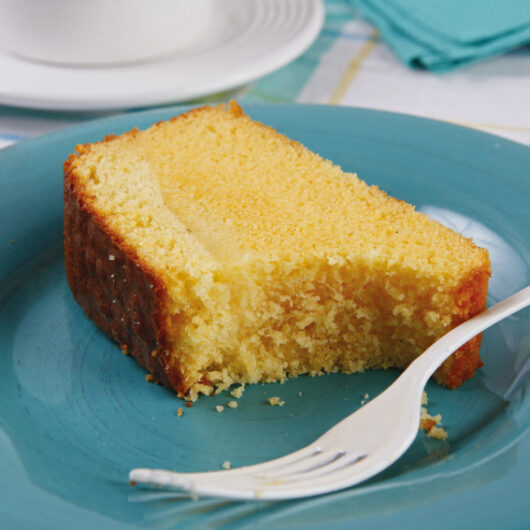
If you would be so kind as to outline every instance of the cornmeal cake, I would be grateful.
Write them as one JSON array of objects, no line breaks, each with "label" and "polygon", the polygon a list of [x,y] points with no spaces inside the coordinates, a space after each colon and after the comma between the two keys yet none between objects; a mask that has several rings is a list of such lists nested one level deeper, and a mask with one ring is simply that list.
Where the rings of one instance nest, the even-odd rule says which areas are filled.
[{"label": "cornmeal cake", "polygon": [[[327,372],[358,372],[370,368],[405,367],[446,331],[485,308],[490,267],[487,250],[414,210],[413,206],[393,198],[263,124],[251,120],[235,102],[225,106],[199,108],[142,131],[137,130],[93,144],[80,145],[65,163],[65,242],[67,279],[74,295],[87,315],[150,372],[155,380],[190,398],[231,384],[279,381],[304,373],[315,375]],[[481,363],[479,355],[480,337],[476,337],[455,353],[434,375],[438,381],[454,389],[474,374]]]}]

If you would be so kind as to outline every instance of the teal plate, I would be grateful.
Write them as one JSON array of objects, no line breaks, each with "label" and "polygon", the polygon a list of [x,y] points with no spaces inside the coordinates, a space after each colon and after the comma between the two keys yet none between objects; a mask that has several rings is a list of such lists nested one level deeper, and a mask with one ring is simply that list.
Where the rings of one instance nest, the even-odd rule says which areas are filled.
[{"label": "teal plate", "polygon": [[[174,492],[129,486],[127,476],[132,467],[159,467],[189,471],[218,470],[227,459],[234,467],[269,460],[304,446],[359,406],[366,392],[373,398],[396,378],[396,371],[373,371],[362,374],[303,377],[281,384],[248,386],[236,409],[214,410],[231,399],[227,394],[201,399],[179,417],[176,410],[183,404],[168,390],[145,382],[144,372],[86,318],[69,293],[64,273],[62,241],[62,163],[76,145],[165,119],[181,111],[182,107],[131,114],[89,123],[22,143],[0,153],[0,528],[63,528],[75,529],[264,527],[387,528],[529,528],[528,492],[530,469],[530,418],[529,375],[530,313],[526,310],[485,332],[483,349],[484,369],[455,392],[429,382],[429,412],[442,414],[448,441],[432,440],[421,432],[410,450],[386,471],[359,486],[317,498],[284,502],[232,502],[214,499],[193,500]],[[268,124],[390,193],[462,232],[490,250],[493,268],[489,304],[529,284],[529,242],[530,149],[474,130],[402,115],[337,107],[291,106],[247,106],[251,116]],[[286,401],[283,407],[270,407],[265,401],[272,395]]]}]

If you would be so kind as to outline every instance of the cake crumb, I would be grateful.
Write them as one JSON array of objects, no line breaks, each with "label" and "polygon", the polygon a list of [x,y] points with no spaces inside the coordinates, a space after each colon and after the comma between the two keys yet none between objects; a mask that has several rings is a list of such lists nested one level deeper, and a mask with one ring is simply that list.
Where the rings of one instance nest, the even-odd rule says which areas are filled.
[{"label": "cake crumb", "polygon": [[216,408],[217,412],[221,413],[224,409],[224,406],[220,405],[218,405],[214,408]]},{"label": "cake crumb", "polygon": [[242,395],[245,389],[245,385],[244,382],[241,386],[234,389],[230,392],[231,396],[235,397],[236,398],[241,398]]},{"label": "cake crumb", "polygon": [[179,417],[183,415],[183,410],[182,408],[178,408],[177,413],[177,414]]},{"label": "cake crumb", "polygon": [[236,408],[238,407],[238,403],[236,401],[232,400],[233,401],[229,401],[227,405],[228,405],[228,407],[232,408]]},{"label": "cake crumb", "polygon": [[426,392],[424,391],[422,392],[421,405],[427,405],[428,403],[428,397]]},{"label": "cake crumb", "polygon": [[446,430],[442,428],[437,426],[433,426],[428,433],[428,436],[433,437],[431,438],[442,440],[446,440],[448,435],[447,431]]},{"label": "cake crumb", "polygon": [[278,406],[282,407],[283,406],[285,402],[281,400],[280,399],[278,396],[273,396],[269,398],[268,401],[271,406]]},{"label": "cake crumb", "polygon": [[152,375],[150,374],[146,374],[145,379],[148,382],[153,382],[155,381]]},{"label": "cake crumb", "polygon": [[226,460],[227,461],[223,462],[222,467],[226,470],[227,470],[231,469],[231,465],[230,461]]},{"label": "cake crumb", "polygon": [[360,404],[363,405],[367,402],[368,399],[369,401],[369,397],[370,397],[368,393],[365,393],[362,400],[361,400]]},{"label": "cake crumb", "polygon": [[186,407],[189,408],[193,407],[193,403],[189,401],[187,402],[186,403]]},{"label": "cake crumb", "polygon": [[433,416],[428,413],[426,408],[422,406],[421,408],[420,425],[420,429],[425,430],[428,436],[432,438],[437,439],[443,440],[447,439],[448,433],[440,426],[442,418],[440,414]]}]

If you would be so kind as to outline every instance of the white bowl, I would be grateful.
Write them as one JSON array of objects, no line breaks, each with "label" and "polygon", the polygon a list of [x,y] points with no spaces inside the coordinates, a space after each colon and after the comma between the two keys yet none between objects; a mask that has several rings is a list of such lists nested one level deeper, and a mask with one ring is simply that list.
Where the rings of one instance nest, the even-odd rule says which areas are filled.
[{"label": "white bowl", "polygon": [[146,61],[182,49],[199,41],[212,25],[213,0],[0,0],[0,48],[34,60],[73,65],[104,65]]}]

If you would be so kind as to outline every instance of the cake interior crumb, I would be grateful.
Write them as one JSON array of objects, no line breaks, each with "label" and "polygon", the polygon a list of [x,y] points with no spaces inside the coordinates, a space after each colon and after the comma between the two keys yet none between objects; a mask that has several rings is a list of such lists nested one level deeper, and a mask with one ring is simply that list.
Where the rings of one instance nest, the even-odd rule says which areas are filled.
[{"label": "cake interior crumb", "polygon": [[229,401],[227,405],[228,405],[229,408],[237,408],[238,406],[238,405],[237,401],[231,400],[233,401]]},{"label": "cake interior crumb", "polygon": [[222,467],[226,470],[232,469],[231,468],[231,464],[229,460],[227,460],[223,462]]},{"label": "cake interior crumb", "polygon": [[221,413],[224,409],[224,406],[220,405],[218,405],[214,408],[216,408],[217,412]]}]

